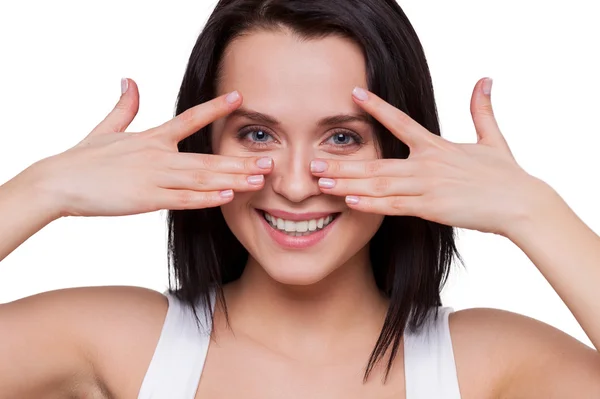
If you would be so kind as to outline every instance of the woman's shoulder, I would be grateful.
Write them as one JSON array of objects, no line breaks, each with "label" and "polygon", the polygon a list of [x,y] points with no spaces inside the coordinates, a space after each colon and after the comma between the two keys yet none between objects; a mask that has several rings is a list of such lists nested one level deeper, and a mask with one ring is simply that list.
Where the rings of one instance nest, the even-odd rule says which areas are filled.
[{"label": "woman's shoulder", "polygon": [[[488,308],[473,308],[452,312],[449,316],[449,325],[458,376],[464,398],[475,397],[505,397],[521,396],[533,398],[542,397],[573,397],[574,392],[590,392],[590,389],[597,389],[600,394],[600,358],[598,352],[565,333],[550,325],[527,316],[504,310]],[[490,396],[490,387],[494,387],[492,396]]]},{"label": "woman's shoulder", "polygon": [[[112,287],[87,287],[63,289],[41,293],[0,305],[0,349],[4,359],[19,358],[20,362],[10,365],[16,380],[18,375],[31,386],[42,387],[43,381],[55,380],[56,386],[74,392],[109,392],[118,397],[135,397],[153,355],[168,309],[168,299],[161,293],[144,288],[116,286]],[[0,369],[9,364],[0,362]],[[43,375],[48,378],[36,378]]]},{"label": "woman's shoulder", "polygon": [[91,353],[97,355],[93,360],[98,379],[108,385],[109,390],[123,397],[135,397],[150,363],[162,331],[169,306],[168,297],[160,292],[145,288],[130,286],[106,286],[102,287],[88,287],[72,289],[64,294],[64,302],[79,304],[72,310],[85,314],[78,320],[84,330],[85,337],[90,340],[83,343]]}]

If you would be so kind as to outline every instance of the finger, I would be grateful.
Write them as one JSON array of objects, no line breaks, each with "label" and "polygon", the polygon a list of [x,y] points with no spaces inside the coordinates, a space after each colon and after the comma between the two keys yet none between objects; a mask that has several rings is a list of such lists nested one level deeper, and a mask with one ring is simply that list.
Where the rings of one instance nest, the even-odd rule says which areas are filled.
[{"label": "finger", "polygon": [[139,93],[137,85],[133,80],[124,78],[121,85],[122,94],[118,102],[112,111],[107,115],[103,121],[99,123],[89,135],[105,134],[117,132],[124,132],[131,123],[137,114],[139,109]]},{"label": "finger", "polygon": [[248,175],[217,173],[209,171],[195,170],[185,170],[187,171],[165,172],[161,171],[155,173],[155,181],[158,187],[170,189],[184,189],[204,192],[219,191],[231,189],[237,192],[254,191],[261,189],[264,185],[264,175]]},{"label": "finger", "polygon": [[341,179],[319,178],[318,185],[323,193],[328,194],[342,196],[352,195],[376,197],[383,197],[403,195],[410,196],[423,195],[425,188],[422,179],[415,178],[375,177],[376,178],[356,179]]},{"label": "finger", "polygon": [[377,120],[399,139],[412,149],[416,149],[426,145],[432,141],[441,138],[430,132],[415,121],[408,115],[402,111],[388,103],[373,93],[357,86],[353,92],[353,97],[356,103]]},{"label": "finger", "polygon": [[402,196],[378,198],[365,196],[347,196],[345,200],[346,204],[352,209],[367,213],[371,213],[383,215],[400,216],[412,216],[421,217],[423,209],[422,200],[422,196]]},{"label": "finger", "polygon": [[415,175],[416,171],[415,163],[410,159],[390,159],[360,160],[349,160],[345,161],[325,159],[316,159],[312,161],[310,166],[312,174],[322,177],[349,178],[363,178],[385,176],[410,177]]},{"label": "finger", "polygon": [[478,143],[490,145],[503,148],[511,152],[505,139],[500,130],[495,117],[491,101],[491,90],[493,81],[489,78],[484,78],[477,83],[474,89],[471,100],[470,109],[477,134],[478,139]]},{"label": "finger", "polygon": [[200,192],[189,190],[175,190],[165,189],[160,191],[155,195],[156,201],[155,205],[156,209],[178,210],[210,208],[220,206],[230,202],[234,197],[234,192],[230,190],[210,192]]},{"label": "finger", "polygon": [[149,134],[164,136],[170,141],[177,143],[196,132],[207,125],[227,115],[240,106],[242,102],[242,97],[236,90],[235,92],[220,96],[214,99],[188,109],[169,121],[155,128],[148,131]]},{"label": "finger", "polygon": [[166,161],[166,166],[171,169],[176,170],[211,170],[216,172],[227,173],[256,174],[263,174],[270,173],[273,168],[273,160],[269,157],[232,157],[219,155],[207,154],[185,153],[174,152],[168,153]]}]

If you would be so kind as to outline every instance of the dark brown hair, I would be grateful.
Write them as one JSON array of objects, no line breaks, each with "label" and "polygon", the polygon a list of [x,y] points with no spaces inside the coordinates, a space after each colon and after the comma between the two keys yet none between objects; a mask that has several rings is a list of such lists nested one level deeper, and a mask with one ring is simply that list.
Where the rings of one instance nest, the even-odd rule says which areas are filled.
[{"label": "dark brown hair", "polygon": [[[433,134],[440,135],[440,129],[430,73],[424,52],[416,33],[400,6],[393,0],[220,0],[193,48],[178,96],[176,114],[215,97],[222,56],[225,48],[235,38],[257,29],[275,30],[285,28],[304,39],[314,40],[330,35],[340,35],[354,41],[362,48],[365,58],[369,89],[394,106],[404,111]],[[437,318],[437,307],[441,305],[440,293],[455,255],[463,262],[456,248],[454,228],[414,217],[386,216],[380,228],[370,242],[370,258],[377,286],[391,301],[380,336],[366,365],[364,377],[365,382],[375,365],[391,349],[386,371],[386,378],[390,370],[406,326],[412,331],[418,331],[432,308]],[[211,290],[216,289],[217,298],[226,310],[222,286],[241,277],[249,254],[229,229],[219,208],[195,210],[173,210],[168,213],[169,243],[169,269],[176,286],[170,288],[174,295],[191,306],[197,306],[199,300],[209,304]],[[376,131],[383,158],[408,158],[409,148],[377,122]],[[212,153],[209,126],[179,142],[179,152]]]}]

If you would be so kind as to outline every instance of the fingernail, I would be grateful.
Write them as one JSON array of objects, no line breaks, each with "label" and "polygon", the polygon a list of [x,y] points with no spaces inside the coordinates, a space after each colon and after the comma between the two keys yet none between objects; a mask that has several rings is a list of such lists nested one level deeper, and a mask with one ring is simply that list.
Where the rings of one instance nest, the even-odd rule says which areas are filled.
[{"label": "fingernail", "polygon": [[319,173],[324,172],[327,168],[327,163],[323,161],[317,160],[313,160],[310,165],[310,169],[312,173],[313,172]]},{"label": "fingernail", "polygon": [[126,78],[122,78],[121,81],[121,94],[123,94],[127,91],[128,87],[128,80]]},{"label": "fingernail", "polygon": [[226,190],[222,191],[219,193],[222,198],[229,198],[233,197],[234,194],[233,190],[229,189],[231,190]]},{"label": "fingernail", "polygon": [[347,204],[355,205],[359,203],[359,198],[355,196],[346,196],[345,200]]},{"label": "fingernail", "polygon": [[355,87],[353,91],[353,96],[359,100],[361,101],[365,101],[368,99],[368,95],[367,91],[359,87]]},{"label": "fingernail", "polygon": [[262,184],[264,180],[264,176],[262,175],[256,175],[252,176],[249,176],[247,179],[248,183],[252,185],[258,185]]},{"label": "fingernail", "polygon": [[486,78],[483,83],[482,88],[484,94],[489,96],[491,93],[492,86],[493,82],[493,79],[489,78]]},{"label": "fingernail", "polygon": [[272,167],[273,162],[272,158],[266,157],[264,157],[257,160],[257,166],[262,169],[268,169]]},{"label": "fingernail", "polygon": [[238,91],[235,91],[230,93],[226,96],[226,100],[229,104],[233,104],[237,102],[240,98]]},{"label": "fingernail", "polygon": [[336,183],[335,180],[327,178],[320,178],[318,182],[318,185],[321,187],[325,188],[329,188],[329,189],[334,187]]}]

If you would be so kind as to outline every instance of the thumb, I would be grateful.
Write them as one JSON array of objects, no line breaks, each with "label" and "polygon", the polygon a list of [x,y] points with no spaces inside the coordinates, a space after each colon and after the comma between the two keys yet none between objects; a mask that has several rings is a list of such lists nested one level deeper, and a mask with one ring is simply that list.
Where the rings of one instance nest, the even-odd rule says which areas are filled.
[{"label": "thumb", "polygon": [[121,96],[118,102],[114,108],[105,118],[105,119],[96,126],[89,136],[103,134],[118,132],[124,132],[136,116],[139,109],[139,93],[137,85],[132,79],[123,78],[121,82]]},{"label": "thumb", "polygon": [[494,113],[491,101],[491,88],[493,82],[491,78],[484,78],[477,83],[474,89],[471,101],[471,112],[478,138],[478,143],[490,145],[496,147],[501,147],[510,152],[508,145],[498,126]]}]

